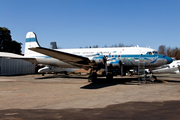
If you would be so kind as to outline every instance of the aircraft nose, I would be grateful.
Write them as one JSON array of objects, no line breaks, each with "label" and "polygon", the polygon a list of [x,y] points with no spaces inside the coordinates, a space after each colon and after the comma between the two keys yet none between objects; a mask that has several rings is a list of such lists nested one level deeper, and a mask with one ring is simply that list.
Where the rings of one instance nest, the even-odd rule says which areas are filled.
[{"label": "aircraft nose", "polygon": [[167,64],[170,64],[173,60],[173,59],[167,56],[165,57],[167,61]]}]

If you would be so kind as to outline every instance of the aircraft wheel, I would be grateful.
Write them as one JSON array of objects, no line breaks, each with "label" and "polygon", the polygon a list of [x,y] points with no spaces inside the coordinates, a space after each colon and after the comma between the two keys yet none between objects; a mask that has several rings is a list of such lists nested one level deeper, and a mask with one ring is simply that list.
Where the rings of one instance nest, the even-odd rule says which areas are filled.
[{"label": "aircraft wheel", "polygon": [[156,81],[157,79],[157,77],[155,76],[153,76],[153,80]]},{"label": "aircraft wheel", "polygon": [[153,75],[150,75],[150,81],[153,82],[157,80],[157,77]]},{"label": "aircraft wheel", "polygon": [[92,76],[89,76],[88,78],[88,82],[92,82]]},{"label": "aircraft wheel", "polygon": [[106,72],[104,70],[102,73],[102,76],[106,76]]},{"label": "aircraft wheel", "polygon": [[67,71],[64,71],[64,74],[67,75],[68,75]]},{"label": "aircraft wheel", "polygon": [[107,80],[112,80],[113,79],[113,75],[109,73],[108,73],[106,77]]},{"label": "aircraft wheel", "polygon": [[95,72],[93,72],[92,75],[91,74],[88,78],[88,82],[95,82],[97,79],[97,73]]}]

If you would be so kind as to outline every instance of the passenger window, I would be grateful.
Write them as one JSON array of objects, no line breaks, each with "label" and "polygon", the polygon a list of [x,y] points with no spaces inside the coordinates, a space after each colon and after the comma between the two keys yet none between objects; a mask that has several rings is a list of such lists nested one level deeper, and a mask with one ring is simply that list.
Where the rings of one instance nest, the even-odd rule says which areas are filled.
[{"label": "passenger window", "polygon": [[149,52],[149,55],[152,55],[152,52]]},{"label": "passenger window", "polygon": [[120,57],[120,55],[117,56]]},{"label": "passenger window", "polygon": [[111,56],[114,57],[114,55]]}]

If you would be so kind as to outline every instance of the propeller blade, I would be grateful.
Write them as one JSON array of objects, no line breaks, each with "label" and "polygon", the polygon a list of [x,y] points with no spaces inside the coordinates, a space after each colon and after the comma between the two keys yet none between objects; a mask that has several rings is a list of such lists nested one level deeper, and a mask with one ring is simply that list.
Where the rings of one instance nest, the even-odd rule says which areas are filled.
[{"label": "propeller blade", "polygon": [[106,76],[107,74],[108,69],[107,64],[107,58],[108,57],[104,56],[104,60],[105,70]]},{"label": "propeller blade", "polygon": [[121,77],[123,77],[123,64],[121,64]]},{"label": "propeller blade", "polygon": [[107,62],[105,62],[105,72],[107,76],[108,67],[107,69]]}]

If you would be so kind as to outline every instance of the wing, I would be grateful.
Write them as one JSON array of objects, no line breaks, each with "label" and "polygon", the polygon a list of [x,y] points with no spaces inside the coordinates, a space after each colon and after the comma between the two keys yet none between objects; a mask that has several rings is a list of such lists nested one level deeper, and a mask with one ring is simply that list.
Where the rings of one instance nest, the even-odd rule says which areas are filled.
[{"label": "wing", "polygon": [[36,47],[34,48],[28,48],[31,50],[45,55],[49,56],[53,58],[55,58],[59,60],[70,64],[73,65],[81,67],[90,67],[89,63],[89,59],[88,58],[76,55],[64,52],[51,49],[40,47]]},{"label": "wing", "polygon": [[2,57],[14,59],[22,59],[28,61],[32,63],[37,63],[36,59],[31,57],[25,57],[21,55],[16,55],[18,54],[4,52],[0,52],[0,57]]}]

